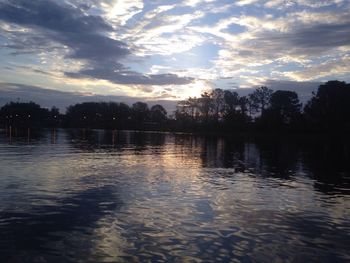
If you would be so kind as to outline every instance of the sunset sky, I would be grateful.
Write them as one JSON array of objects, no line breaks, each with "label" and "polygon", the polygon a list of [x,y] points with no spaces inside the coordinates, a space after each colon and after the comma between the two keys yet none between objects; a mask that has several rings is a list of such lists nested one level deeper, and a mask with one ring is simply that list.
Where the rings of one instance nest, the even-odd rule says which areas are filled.
[{"label": "sunset sky", "polygon": [[202,91],[211,88],[243,88],[269,84],[293,87],[334,79],[350,81],[350,0],[344,0],[210,0],[145,1],[139,0],[30,0],[0,0],[0,91],[14,87],[18,84],[64,92],[77,92],[86,95],[130,96],[152,99],[179,99],[191,96],[199,96]]}]

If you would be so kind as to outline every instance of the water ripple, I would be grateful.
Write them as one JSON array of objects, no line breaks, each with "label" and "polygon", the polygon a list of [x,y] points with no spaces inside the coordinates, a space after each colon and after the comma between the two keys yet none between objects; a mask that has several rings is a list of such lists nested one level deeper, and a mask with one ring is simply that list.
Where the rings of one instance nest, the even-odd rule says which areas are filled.
[{"label": "water ripple", "polygon": [[313,161],[303,157],[305,149],[301,145],[299,151],[289,153],[289,159],[277,164],[273,157],[279,154],[277,147],[266,149],[257,143],[219,138],[169,134],[121,132],[113,139],[114,133],[99,131],[88,131],[83,138],[79,131],[60,131],[56,133],[57,138],[52,143],[50,131],[28,141],[24,138],[12,138],[11,143],[0,133],[0,257],[6,262],[266,262],[349,262],[350,226],[350,182],[346,167],[333,167],[334,177],[332,181],[319,171],[329,171],[321,161],[317,168]]}]

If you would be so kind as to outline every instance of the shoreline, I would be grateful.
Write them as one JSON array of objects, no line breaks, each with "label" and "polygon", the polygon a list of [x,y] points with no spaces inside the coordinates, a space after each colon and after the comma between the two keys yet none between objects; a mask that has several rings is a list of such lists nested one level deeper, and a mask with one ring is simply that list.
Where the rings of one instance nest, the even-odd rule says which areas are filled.
[{"label": "shoreline", "polygon": [[[116,132],[128,132],[166,134],[186,135],[191,136],[218,137],[242,139],[268,139],[281,140],[285,139],[302,140],[319,140],[323,139],[332,140],[350,140],[350,134],[345,132],[343,133],[336,132],[332,133],[320,132],[314,133],[310,132],[306,133],[294,132],[283,132],[279,133],[273,132],[266,132],[244,131],[231,132],[199,131],[183,131],[161,130],[147,130],[125,129],[114,129],[92,128],[78,128],[56,127],[54,128],[46,127],[18,128],[13,127],[13,131],[15,130],[26,133],[29,129],[34,132],[38,131],[49,130],[80,130],[93,131]],[[6,133],[6,128],[0,128],[0,131]]]}]

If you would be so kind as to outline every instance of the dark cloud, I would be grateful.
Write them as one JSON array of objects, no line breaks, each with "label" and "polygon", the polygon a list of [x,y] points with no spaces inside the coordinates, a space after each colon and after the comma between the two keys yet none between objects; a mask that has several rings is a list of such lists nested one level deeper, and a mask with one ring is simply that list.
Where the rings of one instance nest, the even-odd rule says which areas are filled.
[{"label": "dark cloud", "polygon": [[155,85],[178,84],[187,84],[193,80],[189,78],[182,78],[172,74],[146,75],[131,71],[124,67],[120,61],[133,52],[125,43],[108,37],[106,34],[113,31],[113,27],[100,17],[86,14],[84,10],[89,7],[84,7],[65,4],[58,4],[57,2],[46,0],[37,0],[33,1],[21,0],[5,0],[0,3],[0,20],[33,29],[33,32],[18,32],[14,33],[6,32],[12,42],[6,46],[19,52],[34,52],[39,49],[48,50],[52,49],[56,43],[62,44],[59,48],[68,47],[70,52],[66,57],[82,60],[86,62],[86,67],[78,72],[65,72],[69,77],[83,77],[103,79],[116,83],[127,84],[148,84]]},{"label": "dark cloud", "polygon": [[96,32],[112,30],[112,27],[105,22],[101,17],[86,15],[79,9],[75,7],[66,5],[60,5],[53,1],[43,0],[28,1],[26,0],[5,0],[0,3],[0,15],[3,20],[21,25],[30,26],[36,26],[54,31],[63,33],[66,32],[76,33],[85,32]]},{"label": "dark cloud", "polygon": [[[11,52],[12,55],[29,54],[36,54],[41,51],[51,50],[62,49],[61,45],[58,45],[51,40],[44,36],[38,35],[34,35],[30,33],[26,32],[6,32],[2,32],[4,36],[8,38],[11,41],[1,46],[15,51]],[[0,18],[1,20],[1,15]]]},{"label": "dark cloud", "polygon": [[335,48],[350,45],[350,19],[345,22],[343,21],[336,24],[322,24],[322,23],[300,27],[299,26],[286,33],[276,32],[267,32],[265,31],[257,35],[255,39],[248,44],[248,50],[243,50],[238,53],[242,56],[256,56],[260,54],[268,54],[270,58],[276,55],[287,54],[316,55],[321,54]]},{"label": "dark cloud", "polygon": [[309,27],[297,29],[293,35],[295,36],[290,38],[292,44],[298,47],[305,48],[316,48],[314,49],[323,48],[331,48],[343,46],[350,45],[350,19],[347,23],[335,24],[319,24]]},{"label": "dark cloud", "polygon": [[17,66],[13,68],[9,67],[4,67],[4,69],[10,70],[14,72],[20,68],[20,69],[24,69],[30,71],[34,73],[38,73],[43,75],[54,76],[56,75],[52,73],[51,72],[42,70],[27,66]]},{"label": "dark cloud", "polygon": [[67,72],[66,75],[70,77],[79,78],[83,78],[87,76],[98,79],[105,79],[115,83],[124,84],[134,84],[157,85],[163,85],[176,84],[180,85],[189,83],[193,80],[190,78],[181,78],[174,74],[169,74],[143,75],[139,73],[125,70],[121,70],[117,68],[114,70],[110,68],[96,67],[97,68],[82,70],[77,73],[71,73]]},{"label": "dark cloud", "polygon": [[100,101],[108,101],[123,102],[130,105],[138,101],[146,101],[151,106],[157,104],[163,105],[166,110],[171,114],[176,108],[176,101],[167,100],[162,97],[150,99],[138,98],[139,97],[116,96],[106,96],[98,95],[88,96],[81,93],[65,92],[34,86],[26,85],[15,83],[0,83],[0,107],[6,103],[12,101],[21,101],[25,102],[32,101],[37,103],[44,107],[50,108],[54,106],[58,107],[61,112],[65,112],[65,109],[70,105],[83,102]]}]

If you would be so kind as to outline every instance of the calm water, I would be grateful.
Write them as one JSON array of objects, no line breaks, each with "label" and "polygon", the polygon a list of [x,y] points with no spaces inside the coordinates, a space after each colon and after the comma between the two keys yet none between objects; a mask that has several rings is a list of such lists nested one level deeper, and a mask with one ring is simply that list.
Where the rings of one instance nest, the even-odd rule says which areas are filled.
[{"label": "calm water", "polygon": [[350,143],[340,142],[277,140],[244,140],[240,138],[229,138],[135,132],[69,131],[60,130],[53,134],[51,130],[32,134],[29,141],[25,134],[19,134],[10,141],[3,130],[0,134],[0,262],[270,262],[350,262]]}]

